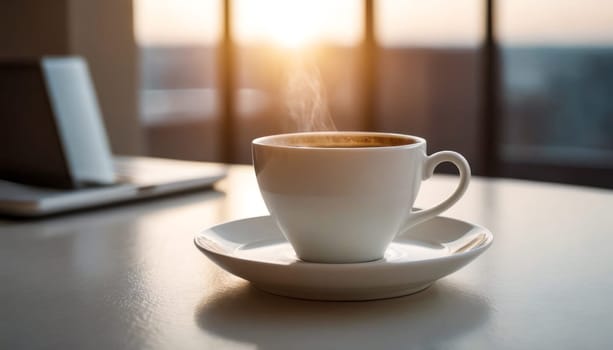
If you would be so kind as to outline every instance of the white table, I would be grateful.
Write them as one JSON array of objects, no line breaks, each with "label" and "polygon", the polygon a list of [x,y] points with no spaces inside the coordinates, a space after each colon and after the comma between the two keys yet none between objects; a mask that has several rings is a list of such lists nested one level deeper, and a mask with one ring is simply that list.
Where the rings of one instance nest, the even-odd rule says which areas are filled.
[{"label": "white table", "polygon": [[[0,349],[127,349],[136,348],[185,349],[399,349],[404,348],[445,349],[613,349],[613,191],[512,180],[474,179],[465,197],[445,215],[477,223],[490,229],[496,238],[492,247],[474,262],[421,293],[406,297],[368,302],[316,302],[279,297],[262,292],[215,266],[193,246],[192,236],[203,228],[230,220],[266,214],[250,167],[232,166],[229,177],[217,186],[218,191],[209,191],[31,221],[0,220]],[[437,175],[423,186],[417,205],[424,207],[435,203],[453,189],[456,178]]]}]

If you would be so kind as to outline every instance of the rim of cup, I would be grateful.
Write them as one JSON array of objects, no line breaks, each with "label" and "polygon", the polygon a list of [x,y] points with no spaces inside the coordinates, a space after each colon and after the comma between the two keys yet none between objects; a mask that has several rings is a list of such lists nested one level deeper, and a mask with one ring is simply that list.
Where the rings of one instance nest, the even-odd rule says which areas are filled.
[{"label": "rim of cup", "polygon": [[[252,142],[253,145],[279,148],[298,149],[336,150],[342,149],[345,150],[354,150],[367,149],[371,150],[382,149],[416,148],[426,143],[426,140],[421,137],[396,133],[380,132],[354,131],[315,131],[313,132],[301,132],[277,134],[255,138]],[[306,136],[330,136],[337,137],[366,136],[386,138],[398,138],[411,141],[411,143],[395,145],[387,145],[374,147],[370,146],[365,146],[361,147],[351,146],[346,147],[340,146],[328,147],[291,144],[283,143],[282,140],[286,140],[294,138],[304,137]]]}]

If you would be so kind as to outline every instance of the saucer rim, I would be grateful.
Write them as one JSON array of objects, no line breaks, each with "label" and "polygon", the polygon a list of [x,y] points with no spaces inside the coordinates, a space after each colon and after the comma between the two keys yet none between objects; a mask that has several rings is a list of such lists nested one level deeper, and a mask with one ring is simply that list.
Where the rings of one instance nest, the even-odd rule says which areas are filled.
[{"label": "saucer rim", "polygon": [[[490,230],[480,225],[463,220],[439,215],[429,220],[448,220],[467,225],[484,233],[485,235],[485,240],[477,246],[463,252],[455,253],[439,257],[435,257],[408,261],[404,260],[392,261],[384,259],[380,259],[371,261],[347,263],[323,263],[304,261],[297,257],[291,263],[294,267],[322,269],[327,267],[337,269],[341,268],[352,269],[362,267],[376,268],[378,266],[387,267],[391,265],[408,265],[417,266],[421,264],[430,264],[435,261],[442,262],[458,259],[462,259],[469,256],[478,256],[490,247],[494,241],[494,237]],[[271,266],[287,266],[290,264],[280,262],[273,260],[266,261],[250,259],[232,254],[211,250],[200,245],[198,241],[199,237],[203,236],[206,232],[225,225],[242,222],[260,219],[267,219],[274,220],[271,215],[256,216],[233,220],[211,226],[198,232],[194,236],[193,241],[195,245],[200,251],[206,255],[211,254],[227,259],[244,261],[254,264],[259,264]],[[281,233],[281,238],[287,241]],[[412,230],[410,229],[404,232]]]}]

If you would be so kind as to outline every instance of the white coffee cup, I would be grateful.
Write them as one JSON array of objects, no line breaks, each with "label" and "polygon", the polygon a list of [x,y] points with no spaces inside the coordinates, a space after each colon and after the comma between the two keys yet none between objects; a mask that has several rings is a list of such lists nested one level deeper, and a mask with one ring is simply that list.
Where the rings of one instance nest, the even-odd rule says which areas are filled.
[{"label": "white coffee cup", "polygon": [[[283,134],[257,138],[252,143],[253,161],[260,190],[268,209],[299,258],[305,261],[325,263],[343,263],[366,262],[382,258],[388,246],[397,234],[419,223],[434,217],[452,206],[466,191],[470,177],[470,167],[465,158],[456,152],[444,151],[427,156],[425,140],[419,137],[388,133],[362,132],[311,132],[307,133]],[[423,210],[412,210],[422,180],[428,179],[433,173],[435,167],[442,162],[451,162],[459,169],[460,177],[458,187],[450,197],[432,208]]]}]

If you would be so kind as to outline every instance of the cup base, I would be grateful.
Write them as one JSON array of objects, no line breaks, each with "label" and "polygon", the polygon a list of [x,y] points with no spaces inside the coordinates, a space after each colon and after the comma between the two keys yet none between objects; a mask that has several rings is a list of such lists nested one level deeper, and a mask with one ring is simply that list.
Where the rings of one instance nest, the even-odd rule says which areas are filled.
[{"label": "cup base", "polygon": [[331,258],[316,258],[302,257],[297,255],[296,257],[299,261],[307,263],[330,264],[353,264],[366,263],[370,263],[378,261],[385,259],[383,256],[379,257],[366,259],[346,258],[337,258],[339,257]]}]

